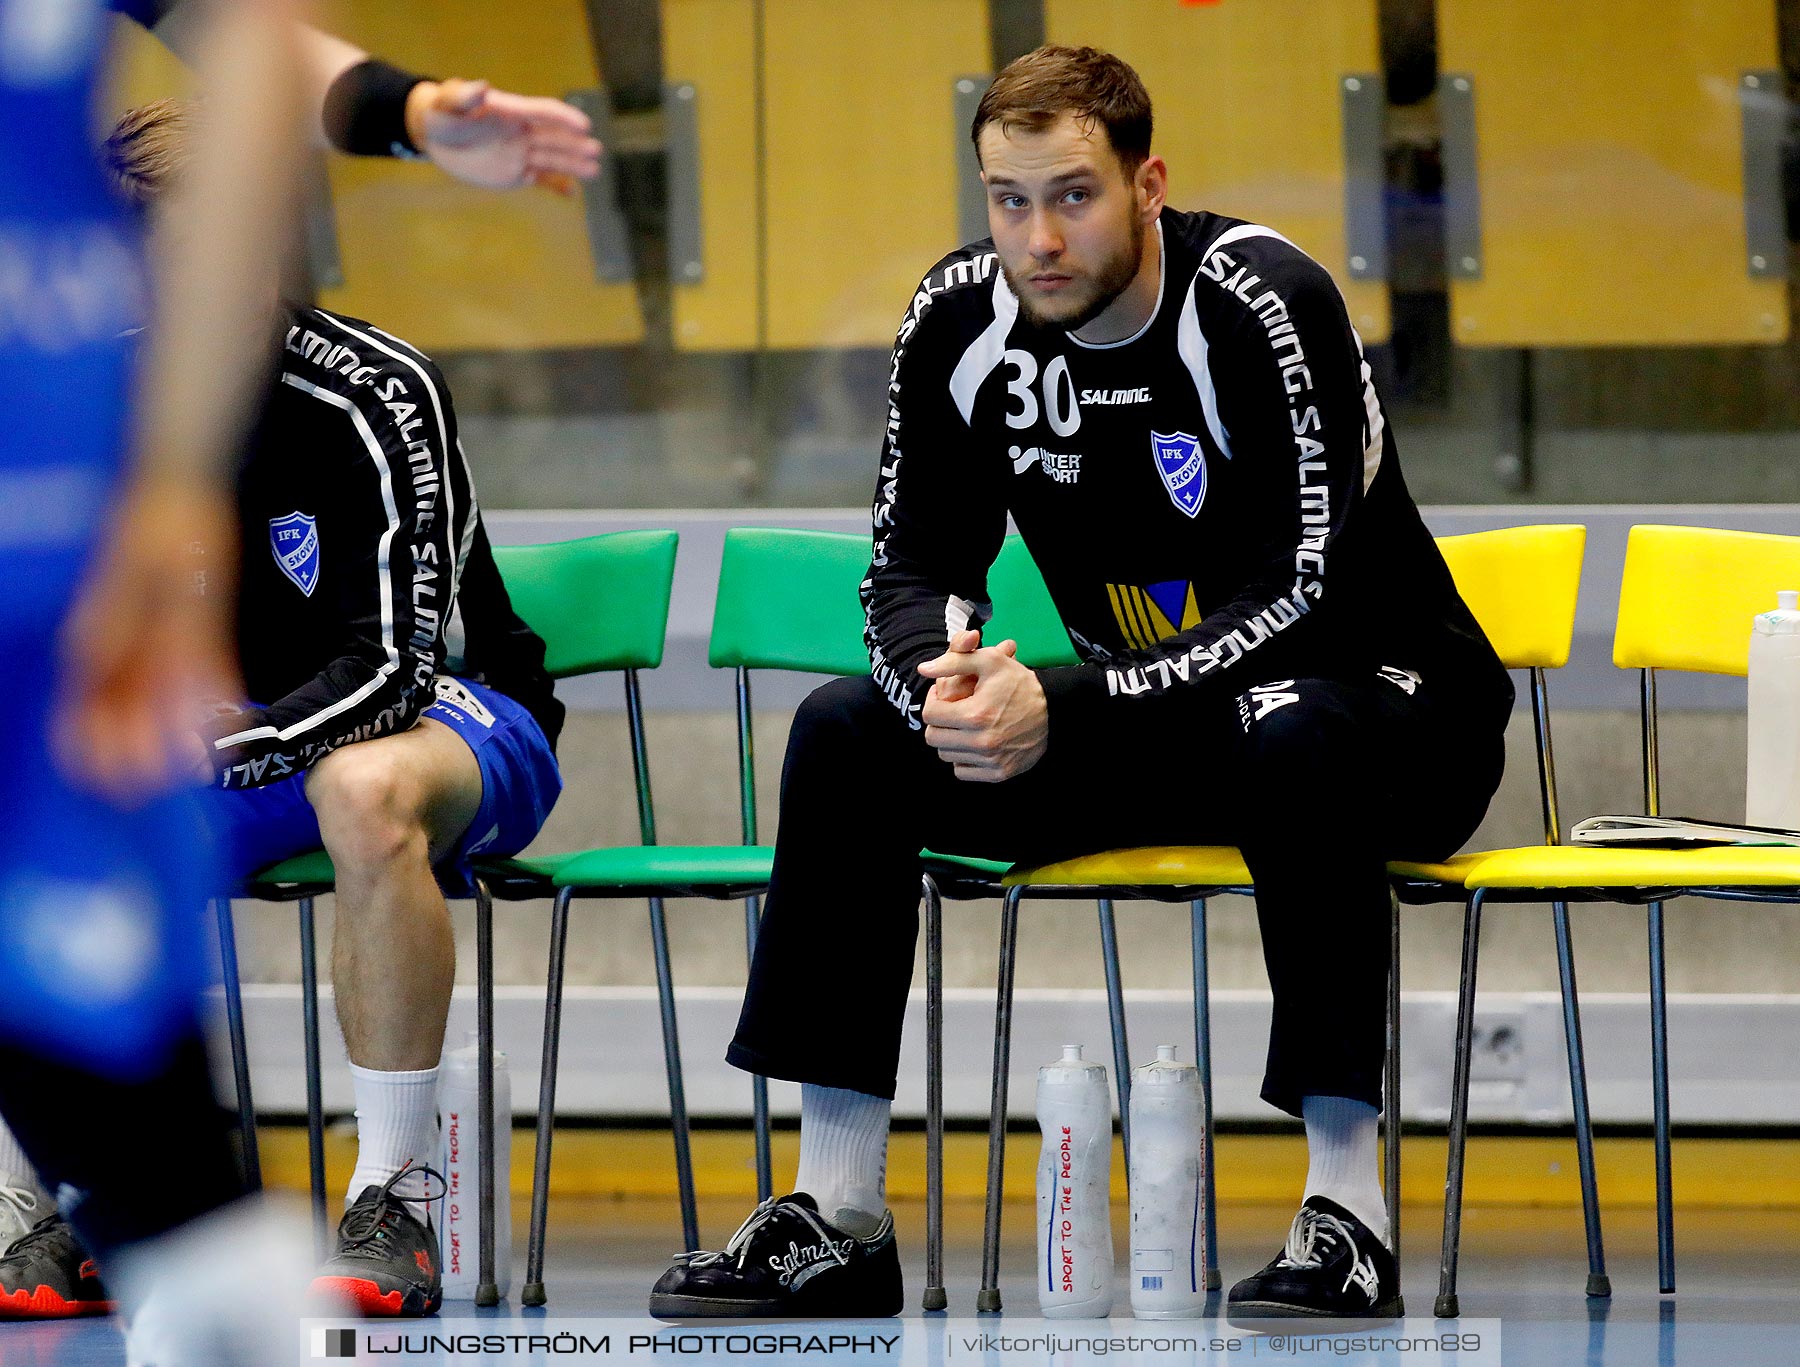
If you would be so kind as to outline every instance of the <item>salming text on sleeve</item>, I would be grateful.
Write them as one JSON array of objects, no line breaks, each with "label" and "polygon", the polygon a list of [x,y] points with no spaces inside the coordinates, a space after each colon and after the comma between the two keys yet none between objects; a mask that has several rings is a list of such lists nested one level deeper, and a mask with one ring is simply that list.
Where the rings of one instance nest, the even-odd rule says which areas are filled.
[{"label": "salming text on sleeve", "polygon": [[429,358],[369,325],[319,310],[297,311],[284,336],[279,382],[269,399],[240,478],[241,547],[240,642],[249,693],[264,703],[219,724],[212,739],[220,782],[227,787],[260,785],[299,771],[341,745],[406,730],[431,701],[454,613],[462,564],[473,539],[476,511],[446,386]]},{"label": "salming text on sleeve", "polygon": [[[975,250],[948,257],[923,280],[897,332],[887,391],[887,418],[872,517],[874,542],[871,569],[861,589],[874,681],[916,730],[929,681],[918,674],[918,665],[942,653],[952,633],[987,622],[986,572],[998,551],[1006,524],[1005,493],[991,465],[971,449],[971,433],[957,398],[966,382],[956,371],[957,309],[988,295],[999,272],[992,252]],[[999,323],[990,323],[985,336],[995,343],[1003,339]]]}]

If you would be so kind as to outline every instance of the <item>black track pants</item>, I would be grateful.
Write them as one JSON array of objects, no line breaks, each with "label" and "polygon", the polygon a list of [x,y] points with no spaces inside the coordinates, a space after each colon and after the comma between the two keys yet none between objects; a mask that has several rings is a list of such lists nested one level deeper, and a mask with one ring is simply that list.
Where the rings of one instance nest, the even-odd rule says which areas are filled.
[{"label": "black track pants", "polygon": [[1426,685],[1377,677],[1365,682],[1306,679],[1258,685],[1226,703],[1163,698],[1131,700],[1108,710],[1103,727],[1053,726],[1046,755],[1033,769],[1001,785],[959,781],[866,678],[836,680],[813,692],[796,714],[785,761],[772,885],[730,1062],[749,1071],[892,1098],[917,934],[921,849],[1033,863],[1137,845],[1237,844],[1252,874],[1274,1009],[1263,1098],[1297,1116],[1303,1095],[1338,1095],[1380,1106],[1390,945],[1387,858],[1440,859],[1460,848],[1477,826],[1501,777],[1504,717],[1474,718]]}]

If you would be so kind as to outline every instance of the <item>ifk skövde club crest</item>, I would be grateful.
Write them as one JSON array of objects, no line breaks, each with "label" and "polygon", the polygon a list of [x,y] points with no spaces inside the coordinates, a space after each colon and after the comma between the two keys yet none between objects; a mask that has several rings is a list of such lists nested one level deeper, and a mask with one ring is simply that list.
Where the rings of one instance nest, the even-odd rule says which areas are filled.
[{"label": "ifk sk\u00f6vde club crest", "polygon": [[1160,477],[1176,507],[1190,518],[1196,516],[1204,501],[1207,484],[1206,462],[1197,437],[1185,433],[1165,434],[1153,431],[1151,435],[1154,456]]},{"label": "ifk sk\u00f6vde club crest", "polygon": [[320,570],[320,541],[315,517],[296,511],[269,521],[271,550],[280,569],[306,596],[310,597],[318,581]]}]

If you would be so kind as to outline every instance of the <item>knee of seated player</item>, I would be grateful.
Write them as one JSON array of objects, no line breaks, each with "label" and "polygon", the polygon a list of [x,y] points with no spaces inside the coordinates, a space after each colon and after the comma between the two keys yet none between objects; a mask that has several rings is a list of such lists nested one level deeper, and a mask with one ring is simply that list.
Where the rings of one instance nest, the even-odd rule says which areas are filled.
[{"label": "knee of seated player", "polygon": [[428,863],[431,840],[427,827],[428,789],[415,770],[388,744],[394,737],[348,745],[322,758],[309,772],[305,792],[317,815],[322,839],[342,877],[365,871],[373,873],[400,863]]},{"label": "knee of seated player", "polygon": [[1254,802],[1259,794],[1283,808],[1291,810],[1297,793],[1325,790],[1335,794],[1344,782],[1351,780],[1360,763],[1361,743],[1354,717],[1333,698],[1321,696],[1302,680],[1260,685],[1242,694],[1236,703],[1244,737],[1245,798]]},{"label": "knee of seated player", "polygon": [[894,711],[866,676],[835,679],[812,691],[799,705],[789,734],[788,765],[821,759],[843,762],[865,753],[874,727],[889,720],[881,713]]}]

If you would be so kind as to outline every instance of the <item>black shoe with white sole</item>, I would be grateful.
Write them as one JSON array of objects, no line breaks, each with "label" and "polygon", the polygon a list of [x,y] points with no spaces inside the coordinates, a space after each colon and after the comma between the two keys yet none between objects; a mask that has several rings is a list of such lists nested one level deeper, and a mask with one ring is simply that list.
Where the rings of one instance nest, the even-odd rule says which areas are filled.
[{"label": "black shoe with white sole", "polygon": [[650,1295],[649,1313],[660,1318],[879,1318],[899,1314],[905,1295],[891,1213],[884,1213],[876,1229],[864,1238],[844,1231],[822,1216],[812,1196],[799,1192],[760,1203],[720,1252],[686,1252],[657,1282]]},{"label": "black shoe with white sole", "polygon": [[1276,1318],[1396,1318],[1402,1313],[1397,1265],[1392,1253],[1372,1231],[1346,1209],[1325,1197],[1308,1197],[1292,1223],[1283,1252],[1259,1272],[1233,1286],[1229,1294],[1227,1316],[1231,1323]]}]

